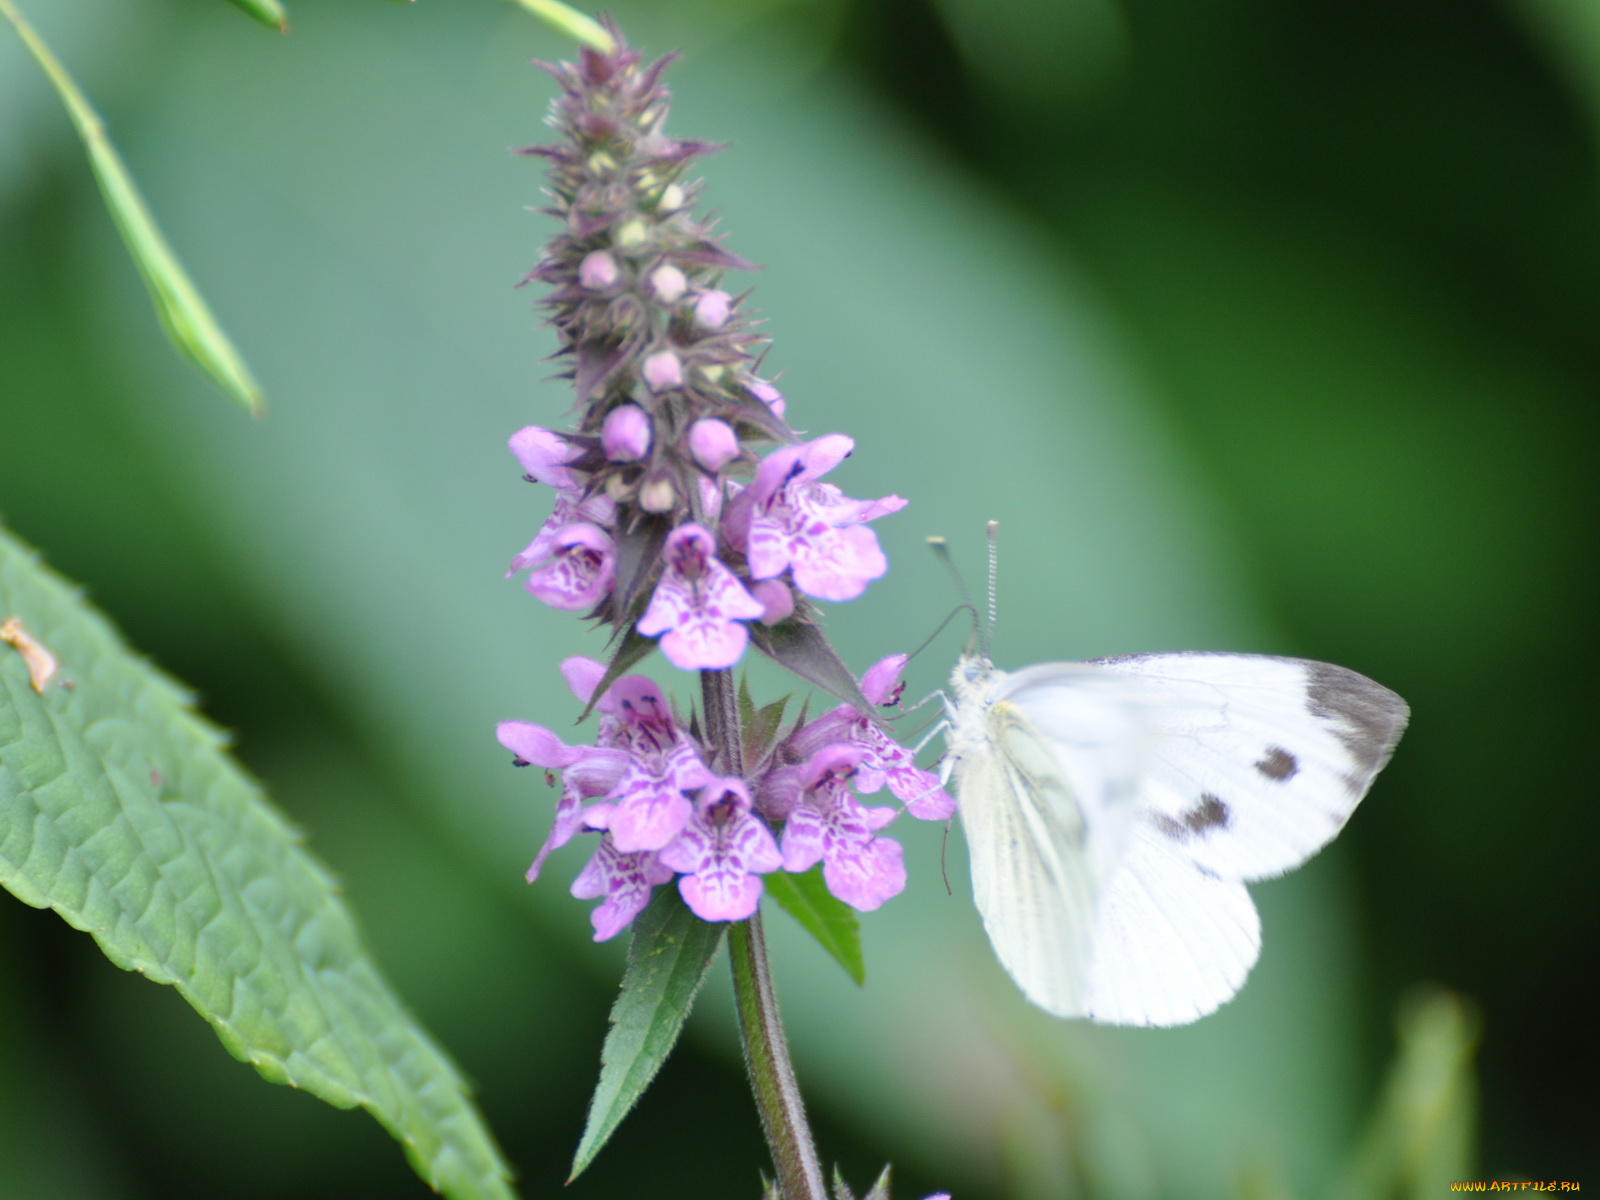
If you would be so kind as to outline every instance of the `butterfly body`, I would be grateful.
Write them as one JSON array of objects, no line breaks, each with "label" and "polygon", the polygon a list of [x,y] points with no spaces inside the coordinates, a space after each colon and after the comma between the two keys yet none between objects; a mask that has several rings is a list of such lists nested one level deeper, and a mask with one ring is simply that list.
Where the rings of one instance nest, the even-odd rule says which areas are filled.
[{"label": "butterfly body", "polygon": [[1000,961],[1032,1001],[1053,1014],[1119,1024],[1177,1025],[1205,1016],[1237,993],[1260,951],[1260,921],[1244,883],[1284,873],[1307,859],[1337,834],[1392,751],[1408,715],[1397,695],[1351,670],[1305,660],[1236,654],[1177,653],[1037,665],[1007,674],[980,656],[965,656],[952,676],[946,737],[971,857],[975,901]]}]

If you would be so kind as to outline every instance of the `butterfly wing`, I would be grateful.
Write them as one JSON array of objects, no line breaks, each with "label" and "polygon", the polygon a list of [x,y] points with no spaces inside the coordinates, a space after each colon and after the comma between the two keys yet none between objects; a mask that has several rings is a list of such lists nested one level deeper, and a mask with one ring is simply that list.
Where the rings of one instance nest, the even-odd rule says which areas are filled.
[{"label": "butterfly wing", "polygon": [[1394,692],[1351,670],[1308,660],[1251,655],[1189,653],[1127,656],[1084,664],[1124,680],[1144,709],[1151,736],[1138,796],[1138,821],[1199,867],[1227,879],[1255,880],[1279,875],[1303,863],[1337,835],[1394,749],[1408,719],[1408,707]]},{"label": "butterfly wing", "polygon": [[[1242,881],[1280,874],[1304,861],[1336,835],[1393,749],[1408,716],[1400,697],[1352,671],[1302,660],[1227,654],[1164,654],[1038,666],[998,678],[987,701],[966,717],[973,754],[957,754],[964,820],[972,846],[975,895],[1001,961],[1034,1002],[1054,1013],[1122,1024],[1171,1025],[1197,1020],[1234,996],[1260,952],[1259,918]],[[1078,817],[1074,839],[1043,816],[1065,806]]]},{"label": "butterfly wing", "polygon": [[[1136,712],[1105,703],[1092,686],[1074,690],[1062,699],[1070,711],[1055,732],[1069,731],[1072,740],[1065,753],[1057,737],[1035,725],[1019,706],[1003,699],[1010,678],[995,671],[976,686],[961,687],[949,739],[970,856],[975,901],[1001,963],[1033,1003],[1059,1016],[1087,1016],[1095,916],[1105,878],[1118,862],[1116,830],[1125,828],[1135,787],[1142,734]],[[1077,664],[1061,664],[1063,671],[1078,671]]]}]

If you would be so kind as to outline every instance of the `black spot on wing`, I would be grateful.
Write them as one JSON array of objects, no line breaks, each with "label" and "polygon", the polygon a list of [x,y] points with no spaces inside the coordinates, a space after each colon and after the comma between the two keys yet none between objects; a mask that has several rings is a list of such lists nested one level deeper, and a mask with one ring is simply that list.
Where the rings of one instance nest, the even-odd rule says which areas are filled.
[{"label": "black spot on wing", "polygon": [[1203,794],[1198,804],[1183,815],[1183,824],[1196,834],[1203,835],[1214,829],[1227,827],[1231,816],[1228,806],[1217,796],[1208,793]]},{"label": "black spot on wing", "polygon": [[1311,714],[1327,723],[1355,760],[1358,770],[1351,778],[1353,792],[1362,792],[1375,774],[1388,760],[1405,727],[1409,713],[1407,705],[1396,693],[1353,671],[1329,664],[1307,661],[1305,665],[1307,672],[1307,704]]},{"label": "black spot on wing", "polygon": [[1281,747],[1271,746],[1264,757],[1254,764],[1256,770],[1271,781],[1284,782],[1293,777],[1299,771],[1299,762],[1293,754]]},{"label": "black spot on wing", "polygon": [[1153,821],[1156,827],[1162,834],[1181,844],[1196,836],[1205,837],[1213,830],[1227,828],[1232,815],[1226,803],[1213,794],[1207,793],[1202,795],[1193,807],[1187,810],[1176,820],[1162,813],[1154,814]]}]

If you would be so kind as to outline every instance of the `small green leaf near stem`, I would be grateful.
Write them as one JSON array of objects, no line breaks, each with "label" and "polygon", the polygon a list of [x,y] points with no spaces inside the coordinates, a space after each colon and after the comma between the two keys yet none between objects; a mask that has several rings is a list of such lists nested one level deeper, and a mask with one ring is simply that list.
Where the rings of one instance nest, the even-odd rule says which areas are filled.
[{"label": "small green leaf near stem", "polygon": [[0,12],[9,20],[58,93],[84,145],[107,206],[129,252],[146,285],[163,326],[175,347],[252,415],[260,415],[264,405],[260,387],[161,232],[121,158],[105,133],[103,122],[80,89],[11,0],[0,0]]},{"label": "small green leaf near stem", "polygon": [[596,20],[584,13],[556,0],[515,0],[518,4],[556,30],[604,54],[612,54],[617,46],[611,34]]},{"label": "small green leaf near stem", "polygon": [[287,33],[289,28],[287,12],[279,0],[231,0],[235,5],[260,23],[281,33]]}]

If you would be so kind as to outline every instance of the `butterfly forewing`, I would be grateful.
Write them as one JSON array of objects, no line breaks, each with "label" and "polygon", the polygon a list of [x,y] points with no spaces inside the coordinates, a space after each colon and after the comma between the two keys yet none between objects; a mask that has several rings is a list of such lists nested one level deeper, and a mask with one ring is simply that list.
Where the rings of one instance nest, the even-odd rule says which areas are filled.
[{"label": "butterfly forewing", "polygon": [[1393,750],[1407,720],[1407,707],[1396,694],[1351,670],[1304,660],[1264,656],[1190,653],[1128,656],[1085,664],[1115,676],[1139,694],[1153,732],[1139,789],[1139,819],[1199,866],[1227,878],[1253,880],[1278,875],[1304,862],[1337,835]]}]

